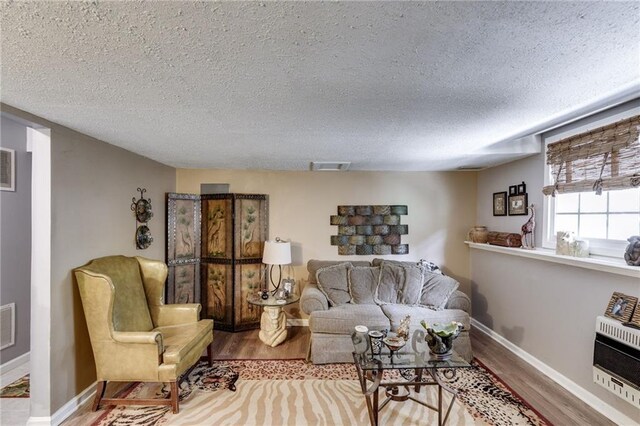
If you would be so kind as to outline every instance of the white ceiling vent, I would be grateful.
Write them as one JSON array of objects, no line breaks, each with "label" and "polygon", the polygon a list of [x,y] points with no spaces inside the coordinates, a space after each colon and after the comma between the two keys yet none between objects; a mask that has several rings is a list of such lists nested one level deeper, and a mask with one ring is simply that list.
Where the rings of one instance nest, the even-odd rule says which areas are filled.
[{"label": "white ceiling vent", "polygon": [[351,162],[311,162],[310,169],[313,171],[345,171],[349,169]]}]

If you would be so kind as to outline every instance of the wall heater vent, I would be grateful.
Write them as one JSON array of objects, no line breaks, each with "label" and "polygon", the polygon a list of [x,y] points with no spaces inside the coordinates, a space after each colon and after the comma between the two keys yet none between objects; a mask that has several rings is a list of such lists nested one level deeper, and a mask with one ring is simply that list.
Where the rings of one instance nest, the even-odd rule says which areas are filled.
[{"label": "wall heater vent", "polygon": [[624,326],[620,322],[600,315],[596,322],[596,335],[594,344],[593,367],[593,379],[596,383],[630,403],[637,408],[640,408],[640,330]]},{"label": "wall heater vent", "polygon": [[640,350],[640,330],[623,326],[620,322],[603,316],[598,316],[597,323],[596,332],[602,334],[622,343],[633,347],[636,349]]},{"label": "wall heater vent", "polygon": [[6,305],[0,306],[0,350],[6,348],[15,344],[15,303],[11,303]]}]

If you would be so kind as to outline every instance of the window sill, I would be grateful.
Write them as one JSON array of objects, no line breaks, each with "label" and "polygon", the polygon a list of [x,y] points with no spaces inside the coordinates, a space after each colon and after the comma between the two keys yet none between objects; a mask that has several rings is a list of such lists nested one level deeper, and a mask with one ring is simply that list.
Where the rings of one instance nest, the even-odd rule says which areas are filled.
[{"label": "window sill", "polygon": [[541,248],[537,248],[534,250],[527,250],[519,248],[504,247],[487,244],[483,244],[466,241],[470,248],[517,256],[578,267],[632,277],[636,278],[640,278],[640,267],[627,266],[623,259],[590,257],[588,258],[581,258],[558,255],[552,250]]}]

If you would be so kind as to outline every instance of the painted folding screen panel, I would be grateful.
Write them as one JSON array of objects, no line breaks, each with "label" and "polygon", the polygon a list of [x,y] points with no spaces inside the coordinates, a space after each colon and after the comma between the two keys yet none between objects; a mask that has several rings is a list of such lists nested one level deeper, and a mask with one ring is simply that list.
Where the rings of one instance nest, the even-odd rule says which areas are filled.
[{"label": "painted folding screen panel", "polygon": [[167,303],[201,303],[200,266],[200,225],[201,205],[199,195],[189,194],[168,193],[166,198],[167,214],[167,249],[166,254],[167,264],[169,268],[166,299]]}]

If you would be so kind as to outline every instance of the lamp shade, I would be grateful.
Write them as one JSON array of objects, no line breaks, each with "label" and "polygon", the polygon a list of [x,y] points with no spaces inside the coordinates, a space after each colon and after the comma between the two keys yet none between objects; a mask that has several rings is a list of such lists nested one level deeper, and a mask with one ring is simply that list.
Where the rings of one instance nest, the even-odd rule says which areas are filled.
[{"label": "lamp shade", "polygon": [[291,249],[290,242],[280,241],[265,241],[262,262],[266,264],[277,265],[291,264]]}]

